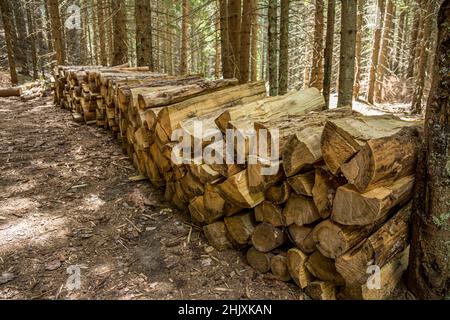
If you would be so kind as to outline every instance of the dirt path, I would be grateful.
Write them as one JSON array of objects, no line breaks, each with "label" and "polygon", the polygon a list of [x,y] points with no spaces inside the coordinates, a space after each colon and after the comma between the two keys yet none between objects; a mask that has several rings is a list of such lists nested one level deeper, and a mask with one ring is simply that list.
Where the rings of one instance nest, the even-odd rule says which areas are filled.
[{"label": "dirt path", "polygon": [[7,299],[211,299],[247,299],[304,299],[303,294],[294,285],[282,283],[256,273],[246,265],[242,254],[233,250],[221,253],[208,246],[202,234],[187,223],[186,213],[178,212],[163,201],[163,193],[153,189],[145,182],[130,182],[128,178],[137,174],[110,134],[99,129],[74,123],[67,112],[53,107],[50,97],[29,102],[11,99],[0,99],[0,299]]}]

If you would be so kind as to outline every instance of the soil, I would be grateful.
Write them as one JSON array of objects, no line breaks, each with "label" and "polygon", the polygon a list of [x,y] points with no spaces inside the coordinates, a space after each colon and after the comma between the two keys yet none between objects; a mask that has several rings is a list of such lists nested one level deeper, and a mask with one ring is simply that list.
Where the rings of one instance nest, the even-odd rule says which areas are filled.
[{"label": "soil", "polygon": [[[0,299],[306,299],[305,295],[293,284],[281,282],[256,272],[246,264],[243,253],[231,250],[219,252],[210,247],[199,230],[188,222],[187,212],[179,212],[164,201],[163,192],[153,189],[147,181],[132,182],[129,178],[138,174],[124,155],[112,135],[98,128],[74,123],[69,113],[53,106],[51,96],[26,102],[16,98],[0,99]],[[79,272],[80,285],[70,286]]]}]

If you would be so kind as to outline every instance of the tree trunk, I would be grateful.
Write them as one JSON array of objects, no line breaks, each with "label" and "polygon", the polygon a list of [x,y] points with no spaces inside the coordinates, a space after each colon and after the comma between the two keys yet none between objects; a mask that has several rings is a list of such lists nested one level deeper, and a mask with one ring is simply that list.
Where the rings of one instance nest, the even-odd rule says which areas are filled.
[{"label": "tree trunk", "polygon": [[410,45],[409,58],[409,62],[407,70],[407,77],[410,78],[414,76],[414,72],[416,59],[416,55],[417,43],[419,39],[420,20],[421,12],[420,4],[421,0],[416,0],[414,6],[414,17],[412,29],[411,34]]},{"label": "tree trunk", "polygon": [[233,77],[231,66],[230,57],[230,41],[228,27],[228,9],[227,0],[219,0],[220,22],[220,27],[221,51],[222,69],[222,73],[224,78],[228,79]]},{"label": "tree trunk", "polygon": [[12,29],[13,25],[11,17],[12,17],[12,12],[9,0],[4,1],[0,1],[0,7],[2,18],[3,25],[5,33],[5,40],[7,48],[7,53],[10,72],[11,80],[11,84],[15,87],[18,83],[18,79],[16,71],[14,52],[12,38],[12,34],[13,30]]},{"label": "tree trunk", "polygon": [[97,0],[97,16],[99,35],[99,61],[101,65],[106,66],[107,64],[106,43],[106,38],[105,40],[106,33],[104,13],[105,9],[104,0]]},{"label": "tree trunk", "polygon": [[326,42],[325,46],[324,61],[324,73],[323,94],[325,99],[327,110],[329,107],[329,100],[331,88],[332,73],[333,59],[334,34],[335,18],[335,0],[328,0],[327,23]]},{"label": "tree trunk", "polygon": [[30,40],[27,36],[27,27],[26,16],[24,10],[23,4],[21,1],[17,1],[17,3],[11,8],[13,8],[15,24],[17,35],[17,40],[15,46],[16,54],[16,58],[18,63],[20,67],[20,73],[26,75],[30,75],[28,61],[29,52]]},{"label": "tree trunk", "polygon": [[396,73],[398,75],[402,74],[403,68],[403,58],[404,46],[405,44],[403,40],[404,38],[406,25],[407,23],[407,9],[402,9],[399,17],[398,28],[396,43],[396,52],[395,56],[394,65],[393,66]]},{"label": "tree trunk", "polygon": [[290,0],[281,0],[280,30],[280,42],[279,65],[279,94],[283,95],[287,93],[288,85],[288,76],[289,74],[288,70],[289,54],[289,10]]},{"label": "tree trunk", "polygon": [[214,64],[215,72],[215,78],[218,79],[220,78],[221,62],[221,52],[220,31],[221,27],[220,10],[220,4],[218,0],[217,3],[219,10],[218,9],[216,13],[215,30],[215,66]]},{"label": "tree trunk", "polygon": [[449,168],[450,150],[450,94],[449,90],[450,76],[449,72],[450,64],[448,57],[450,50],[450,30],[448,24],[450,17],[450,0],[445,0],[440,9],[438,21],[439,32],[437,52],[434,64],[434,77],[427,108],[425,126],[425,140],[423,145],[422,160],[418,170],[416,196],[413,206],[412,239],[408,279],[409,288],[421,299],[439,299],[448,298],[450,287],[449,243],[450,235],[450,172]]},{"label": "tree trunk", "polygon": [[374,31],[374,35],[372,53],[370,69],[369,75],[368,94],[368,102],[372,104],[374,103],[375,86],[377,77],[377,71],[379,60],[380,49],[381,43],[382,30],[383,26],[382,25],[385,8],[385,0],[378,0],[377,22],[376,30]]},{"label": "tree trunk", "polygon": [[423,40],[422,45],[420,49],[418,68],[417,72],[416,87],[413,97],[413,100],[411,109],[414,114],[418,114],[422,113],[422,103],[424,91],[424,88],[426,77],[427,64],[429,55],[430,45],[431,36],[433,23],[432,19],[433,15],[433,1],[430,0],[426,8],[424,8],[423,15],[423,28],[424,26],[423,35]]},{"label": "tree trunk", "polygon": [[136,0],[135,3],[136,34],[136,41],[137,49],[136,47],[137,66],[147,66],[151,67],[152,55],[152,35],[151,12],[150,0]]},{"label": "tree trunk", "polygon": [[241,21],[241,0],[228,0],[228,34],[230,46],[230,56],[231,68],[233,77],[239,79],[240,77],[239,62],[240,64],[240,51],[241,47],[240,43]]},{"label": "tree trunk", "polygon": [[364,20],[364,14],[365,0],[360,0],[358,3],[357,27],[356,43],[355,50],[356,61],[355,62],[356,67],[355,78],[355,83],[353,91],[353,97],[357,100],[359,97],[361,86],[361,73],[362,63],[361,59],[362,51],[362,37],[365,23]]},{"label": "tree trunk", "polygon": [[30,40],[31,57],[33,70],[33,78],[35,81],[38,77],[38,72],[37,49],[37,43],[36,39],[37,39],[33,13],[35,10],[35,4],[32,0],[28,5],[26,9],[28,29],[28,37]]},{"label": "tree trunk", "polygon": [[384,76],[385,71],[388,69],[388,55],[390,54],[390,50],[391,42],[393,21],[394,5],[393,0],[387,0],[384,18],[383,29],[382,44],[381,42],[379,61],[377,68],[377,72],[375,87],[375,101],[379,103],[382,101],[382,95]]},{"label": "tree trunk", "polygon": [[253,82],[257,81],[258,61],[258,41],[259,25],[258,18],[259,18],[258,14],[259,10],[258,5],[258,0],[250,0],[253,2],[252,7],[253,11],[251,13],[252,19],[251,52],[251,81]]},{"label": "tree trunk", "polygon": [[314,35],[313,56],[311,76],[309,85],[318,89],[322,91],[323,83],[323,40],[324,18],[323,12],[324,10],[324,0],[315,0],[315,18]]},{"label": "tree trunk", "polygon": [[188,71],[188,56],[189,42],[188,44],[189,34],[189,0],[183,0],[182,5],[182,36],[181,43],[180,74],[186,74]]},{"label": "tree trunk", "polygon": [[113,51],[112,66],[121,65],[128,62],[128,40],[126,28],[127,24],[126,7],[126,0],[114,0],[110,3],[112,4],[113,24],[113,31],[114,35],[113,42]]},{"label": "tree trunk", "polygon": [[339,84],[339,88],[338,107],[352,106],[354,77],[355,75],[355,52],[357,5],[355,1],[349,0],[342,0],[341,23],[341,38],[340,61]]},{"label": "tree trunk", "polygon": [[278,74],[277,51],[277,0],[269,0],[268,13],[268,19],[269,23],[268,28],[268,55],[267,60],[269,71],[269,92],[270,96],[274,96],[278,95]]},{"label": "tree trunk", "polygon": [[250,44],[251,28],[252,18],[251,14],[253,10],[252,3],[253,5],[253,1],[248,0],[243,2],[242,20],[241,27],[241,37],[240,41],[241,45],[240,50],[240,66],[239,71],[240,79],[239,77],[240,83],[244,83],[248,82],[249,78],[250,60]]},{"label": "tree trunk", "polygon": [[64,65],[66,59],[64,43],[63,38],[62,28],[58,0],[45,0],[49,2],[48,3],[50,18],[51,22],[52,34],[54,46],[56,53],[56,60],[58,65]]}]

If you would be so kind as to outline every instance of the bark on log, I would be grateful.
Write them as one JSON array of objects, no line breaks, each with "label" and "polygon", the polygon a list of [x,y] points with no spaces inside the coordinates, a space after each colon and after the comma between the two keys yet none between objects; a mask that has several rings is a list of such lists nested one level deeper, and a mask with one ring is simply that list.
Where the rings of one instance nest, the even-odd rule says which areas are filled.
[{"label": "bark on log", "polygon": [[270,265],[271,265],[271,269],[272,273],[276,279],[282,281],[286,282],[290,280],[291,280],[291,278],[287,265],[287,260],[286,253],[282,253],[272,257]]},{"label": "bark on log", "polygon": [[21,94],[21,89],[17,87],[11,87],[13,88],[0,89],[0,97],[7,97],[20,96]]},{"label": "bark on log", "polygon": [[382,186],[361,194],[354,189],[351,185],[347,185],[338,187],[333,206],[333,211],[331,216],[332,220],[344,225],[366,225],[371,224],[390,213],[391,209],[396,206],[400,206],[406,203],[412,196],[414,181],[414,176],[406,176],[390,185]]}]

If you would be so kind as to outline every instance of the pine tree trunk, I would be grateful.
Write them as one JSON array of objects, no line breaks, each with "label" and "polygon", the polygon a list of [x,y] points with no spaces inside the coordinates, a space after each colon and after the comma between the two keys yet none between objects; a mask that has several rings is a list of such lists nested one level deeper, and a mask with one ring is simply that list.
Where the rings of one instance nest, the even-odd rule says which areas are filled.
[{"label": "pine tree trunk", "polygon": [[414,76],[414,72],[416,60],[416,54],[417,46],[419,39],[420,20],[421,12],[420,4],[421,0],[416,0],[414,6],[414,17],[411,34],[410,45],[409,58],[409,62],[407,70],[407,76],[408,78],[412,78]]},{"label": "pine tree trunk", "polygon": [[5,35],[5,40],[7,48],[7,53],[10,72],[12,86],[16,86],[18,83],[18,79],[16,71],[16,67],[14,53],[12,38],[13,27],[12,14],[10,0],[0,1],[0,8],[2,19]]},{"label": "pine tree trunk", "polygon": [[108,65],[107,64],[106,41],[105,36],[106,36],[105,19],[105,7],[104,0],[97,0],[97,17],[99,28],[98,26],[99,34],[99,56],[100,64],[104,66]]},{"label": "pine tree trunk", "polygon": [[240,60],[240,53],[241,45],[240,41],[241,23],[241,0],[228,0],[228,26],[230,45],[231,66],[233,77],[239,79],[240,77],[240,72],[239,68]]},{"label": "pine tree trunk", "polygon": [[329,101],[331,89],[332,76],[333,56],[334,38],[335,16],[335,7],[336,5],[335,0],[328,0],[327,19],[327,27],[325,47],[324,58],[324,73],[323,90],[323,94],[325,99],[327,110],[329,107]]},{"label": "pine tree trunk", "polygon": [[269,92],[270,96],[278,96],[278,74],[277,51],[277,13],[277,0],[269,0],[268,11],[268,20],[269,24],[268,27],[268,54],[267,61],[269,70],[268,74],[269,80]]},{"label": "pine tree trunk", "polygon": [[226,80],[233,77],[231,66],[230,57],[230,41],[228,27],[228,7],[227,0],[219,0],[220,22],[220,27],[221,49],[222,71],[223,76]]},{"label": "pine tree trunk", "polygon": [[251,13],[252,20],[251,51],[251,81],[253,82],[257,81],[258,61],[258,49],[259,27],[258,14],[259,10],[258,5],[259,5],[258,0],[249,0],[252,1],[252,7],[253,11]]},{"label": "pine tree trunk", "polygon": [[108,26],[108,30],[107,35],[108,33],[108,65],[112,65],[113,64],[114,50],[114,23],[112,15],[113,14],[112,1],[114,0],[106,0],[107,2],[107,6]]},{"label": "pine tree trunk", "polygon": [[394,5],[393,0],[387,0],[387,3],[385,11],[383,27],[383,32],[381,45],[380,50],[380,55],[376,74],[377,74],[375,86],[375,101],[379,103],[382,101],[382,95],[384,78],[384,74],[388,67],[388,56],[390,51],[392,32],[393,19]]},{"label": "pine tree trunk", "polygon": [[288,85],[288,76],[289,48],[289,8],[290,0],[281,0],[280,28],[280,42],[279,65],[279,94],[283,95],[287,93]]},{"label": "pine tree trunk", "polygon": [[340,60],[339,87],[338,107],[352,106],[354,78],[355,74],[355,53],[356,31],[357,5],[355,1],[351,0],[342,0],[341,23],[341,37]]},{"label": "pine tree trunk", "polygon": [[126,29],[127,24],[126,7],[126,0],[114,0],[110,3],[112,4],[113,24],[113,32],[114,36],[113,41],[113,51],[112,66],[121,65],[128,62],[128,39]]},{"label": "pine tree trunk", "polygon": [[377,24],[375,32],[374,30],[374,35],[372,53],[370,69],[369,75],[368,92],[368,102],[372,104],[374,103],[375,92],[375,88],[377,76],[377,70],[379,62],[380,51],[381,43],[381,39],[383,26],[383,22],[385,7],[385,0],[378,0],[377,6],[378,10],[377,17]]},{"label": "pine tree trunk", "polygon": [[22,1],[17,1],[12,8],[13,10],[15,23],[14,23],[17,35],[17,40],[15,43],[15,54],[18,66],[20,69],[20,73],[27,75],[31,74],[30,73],[28,62],[29,51],[28,53],[29,46],[29,40],[27,36],[27,32],[26,27],[27,27],[26,18]]},{"label": "pine tree trunk", "polygon": [[428,59],[429,55],[430,43],[431,36],[433,23],[432,19],[433,15],[432,13],[433,9],[433,1],[430,0],[427,5],[423,12],[423,18],[424,16],[423,24],[424,28],[423,33],[423,40],[422,45],[420,49],[420,54],[418,57],[419,61],[418,65],[415,91],[413,96],[413,100],[411,109],[414,114],[418,114],[422,113],[422,103],[424,92],[424,88],[426,77],[426,72]]},{"label": "pine tree trunk", "polygon": [[64,26],[67,29],[65,37],[66,43],[67,63],[71,65],[79,65],[81,62],[81,54],[80,50],[81,48],[80,44],[81,38],[81,33],[76,24],[78,19],[73,15],[77,13],[74,9],[70,12],[68,12],[68,16]]},{"label": "pine tree trunk", "polygon": [[93,52],[92,52],[94,59],[94,64],[97,65],[100,63],[99,54],[99,42],[98,25],[98,21],[97,16],[98,8],[96,7],[97,3],[96,4],[95,0],[91,0],[91,19],[92,31],[93,41],[92,46]]},{"label": "pine tree trunk", "polygon": [[[220,10],[217,10],[216,14],[215,29],[215,66],[214,64],[215,72],[215,78],[218,79],[220,78],[221,62],[221,52],[220,31],[221,27],[220,20]],[[217,3],[218,9],[220,9],[220,5],[219,1],[215,2]]]},{"label": "pine tree trunk", "polygon": [[400,15],[399,14],[398,30],[396,42],[396,52],[394,65],[394,69],[397,75],[399,75],[402,73],[403,65],[403,60],[404,42],[405,28],[407,21],[407,9],[402,9]]},{"label": "pine tree trunk", "polygon": [[35,10],[35,5],[34,1],[33,1],[28,4],[28,5],[26,9],[28,29],[28,37],[30,40],[31,57],[33,70],[33,78],[35,81],[38,77],[38,71],[37,50],[37,43],[36,38],[37,40],[36,30],[35,26],[33,13]]},{"label": "pine tree trunk", "polygon": [[252,6],[252,1],[247,0],[243,2],[243,7],[241,24],[240,53],[240,68],[239,66],[240,83],[247,83],[249,79],[250,63],[250,53],[251,23],[252,23],[251,12],[253,11]]},{"label": "pine tree trunk", "polygon": [[364,28],[365,23],[364,22],[364,14],[365,0],[359,0],[358,3],[357,27],[356,43],[355,50],[356,61],[355,63],[356,67],[355,78],[355,83],[353,91],[353,98],[358,99],[360,93],[361,85],[361,73],[362,63],[361,59],[362,51],[362,36]]},{"label": "pine tree trunk", "polygon": [[324,0],[315,0],[315,17],[314,34],[313,57],[311,75],[309,86],[318,88],[316,89],[322,90],[323,86],[323,43],[324,21],[324,13],[323,15],[324,7]]},{"label": "pine tree trunk", "polygon": [[416,196],[414,203],[412,222],[412,239],[408,277],[409,288],[421,299],[440,299],[449,298],[450,286],[450,265],[449,261],[450,243],[450,172],[449,168],[450,150],[450,93],[449,89],[450,77],[450,61],[447,56],[450,51],[450,28],[448,24],[450,17],[450,0],[445,0],[439,12],[438,24],[439,30],[437,51],[434,64],[434,76],[431,93],[428,101],[425,124],[425,140],[423,146],[422,158],[416,179],[417,183]]},{"label": "pine tree trunk", "polygon": [[183,0],[182,5],[182,33],[181,46],[180,71],[179,71],[182,75],[187,73],[188,71],[188,56],[189,42],[188,44],[189,36],[189,0]]},{"label": "pine tree trunk", "polygon": [[48,3],[49,12],[51,23],[52,34],[53,40],[53,46],[56,52],[56,60],[59,65],[64,65],[66,58],[62,30],[61,20],[60,16],[58,0],[45,0],[49,2]]},{"label": "pine tree trunk", "polygon": [[151,66],[152,56],[151,52],[152,46],[152,35],[151,12],[150,0],[135,0],[135,9],[136,31],[136,48],[137,66]]}]

